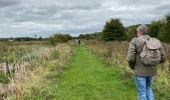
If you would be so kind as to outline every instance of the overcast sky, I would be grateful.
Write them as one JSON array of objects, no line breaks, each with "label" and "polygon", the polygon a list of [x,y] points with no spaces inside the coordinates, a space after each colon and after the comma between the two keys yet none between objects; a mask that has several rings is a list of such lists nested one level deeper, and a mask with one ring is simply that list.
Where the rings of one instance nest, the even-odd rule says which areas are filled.
[{"label": "overcast sky", "polygon": [[52,34],[57,33],[68,33],[73,36],[76,36],[82,33],[87,33],[101,31],[106,21],[112,18],[120,18],[124,25],[125,26],[136,24],[145,24],[149,23],[154,20],[158,20],[162,18],[168,13],[170,13],[170,0],[0,0],[0,38],[5,37],[22,37],[27,36],[31,37],[37,34],[38,36],[47,37]]}]

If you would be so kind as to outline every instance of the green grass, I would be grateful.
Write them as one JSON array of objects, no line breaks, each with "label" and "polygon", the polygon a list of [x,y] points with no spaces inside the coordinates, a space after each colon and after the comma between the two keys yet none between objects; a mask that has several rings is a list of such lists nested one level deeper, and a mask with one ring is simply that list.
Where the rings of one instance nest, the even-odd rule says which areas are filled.
[{"label": "green grass", "polygon": [[[124,75],[119,68],[120,67],[110,67],[100,62],[100,60],[86,48],[82,46],[77,46],[75,48],[73,57],[69,64],[67,68],[61,76],[59,76],[57,72],[53,71],[48,77],[46,81],[48,81],[48,85],[44,88],[39,90],[37,90],[33,88],[34,92],[33,91],[32,96],[34,95],[34,99],[39,100],[45,99],[60,100],[136,100],[137,98],[137,93],[135,85],[133,79],[125,79]],[[39,93],[35,93],[38,91],[39,91]]]}]

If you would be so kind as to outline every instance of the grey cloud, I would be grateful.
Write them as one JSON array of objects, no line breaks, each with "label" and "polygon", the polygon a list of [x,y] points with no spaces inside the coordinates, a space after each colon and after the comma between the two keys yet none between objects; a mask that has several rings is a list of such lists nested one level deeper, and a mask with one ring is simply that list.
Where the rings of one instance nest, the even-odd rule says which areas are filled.
[{"label": "grey cloud", "polygon": [[0,7],[4,7],[16,5],[20,4],[20,1],[18,0],[1,0],[0,3]]},{"label": "grey cloud", "polygon": [[86,33],[90,32],[101,31],[106,21],[112,18],[120,18],[124,25],[127,26],[134,24],[140,24],[140,23],[144,24],[149,23],[153,20],[157,20],[161,18],[170,11],[170,0],[148,0],[150,1],[142,0],[90,0],[86,0],[82,2],[82,0],[19,0],[6,0],[9,2],[4,1],[0,1],[0,7],[2,7],[0,10],[0,37],[7,36],[5,37],[12,36],[32,36],[36,34],[46,37],[54,33],[68,33],[73,35],[77,35],[81,33]]}]

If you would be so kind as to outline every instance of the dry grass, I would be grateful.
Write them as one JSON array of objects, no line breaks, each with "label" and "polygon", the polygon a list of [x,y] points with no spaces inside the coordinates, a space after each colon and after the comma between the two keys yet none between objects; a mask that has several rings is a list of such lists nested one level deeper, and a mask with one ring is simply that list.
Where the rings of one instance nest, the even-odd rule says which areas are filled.
[{"label": "dry grass", "polygon": [[[5,51],[1,51],[1,54],[3,54],[3,57],[7,58],[11,58],[11,55],[13,60],[12,61],[8,59],[0,61],[2,62],[1,67],[3,66],[3,67],[7,65],[2,61],[8,61],[8,66],[14,70],[7,73],[5,73],[2,70],[0,73],[4,73],[7,77],[5,77],[9,79],[9,82],[7,83],[0,83],[0,100],[3,99],[16,99],[18,100],[23,99],[25,92],[26,94],[27,89],[33,85],[37,85],[42,79],[44,77],[48,74],[50,70],[56,67],[60,67],[65,65],[70,57],[72,50],[69,44],[60,44],[55,47],[40,45],[35,45],[31,46],[25,45],[13,46],[11,47],[7,45],[5,46],[8,46],[3,48],[7,48],[7,52]],[[3,44],[4,47],[5,44]],[[9,76],[6,75],[8,74]]]}]

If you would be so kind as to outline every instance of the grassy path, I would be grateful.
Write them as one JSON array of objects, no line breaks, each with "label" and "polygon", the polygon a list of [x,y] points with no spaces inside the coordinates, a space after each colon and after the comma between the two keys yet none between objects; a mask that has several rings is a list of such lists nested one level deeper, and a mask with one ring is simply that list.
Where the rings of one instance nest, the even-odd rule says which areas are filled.
[{"label": "grassy path", "polygon": [[[54,75],[53,79],[51,79],[51,82],[48,88],[44,94],[40,94],[44,96],[51,94],[51,98],[56,98],[53,100],[136,100],[137,96],[135,86],[133,80],[130,80],[130,83],[132,83],[132,84],[128,84],[129,82],[125,81],[125,79],[123,75],[119,69],[115,67],[116,68],[112,68],[105,65],[101,63],[99,59],[86,48],[82,46],[75,48],[75,52],[73,58],[70,63],[68,69],[64,71],[64,73],[57,79],[55,79],[55,73],[53,73]],[[47,93],[47,91],[49,92],[51,93]]]},{"label": "grassy path", "polygon": [[60,77],[58,88],[56,94],[57,94],[57,98],[63,100],[135,100],[136,98],[136,91],[134,87],[126,85],[124,82],[123,77],[119,70],[107,67],[98,60],[96,56],[92,54],[85,48],[80,46],[75,49],[75,53],[74,57],[69,66],[70,69],[66,70],[61,78]]}]

